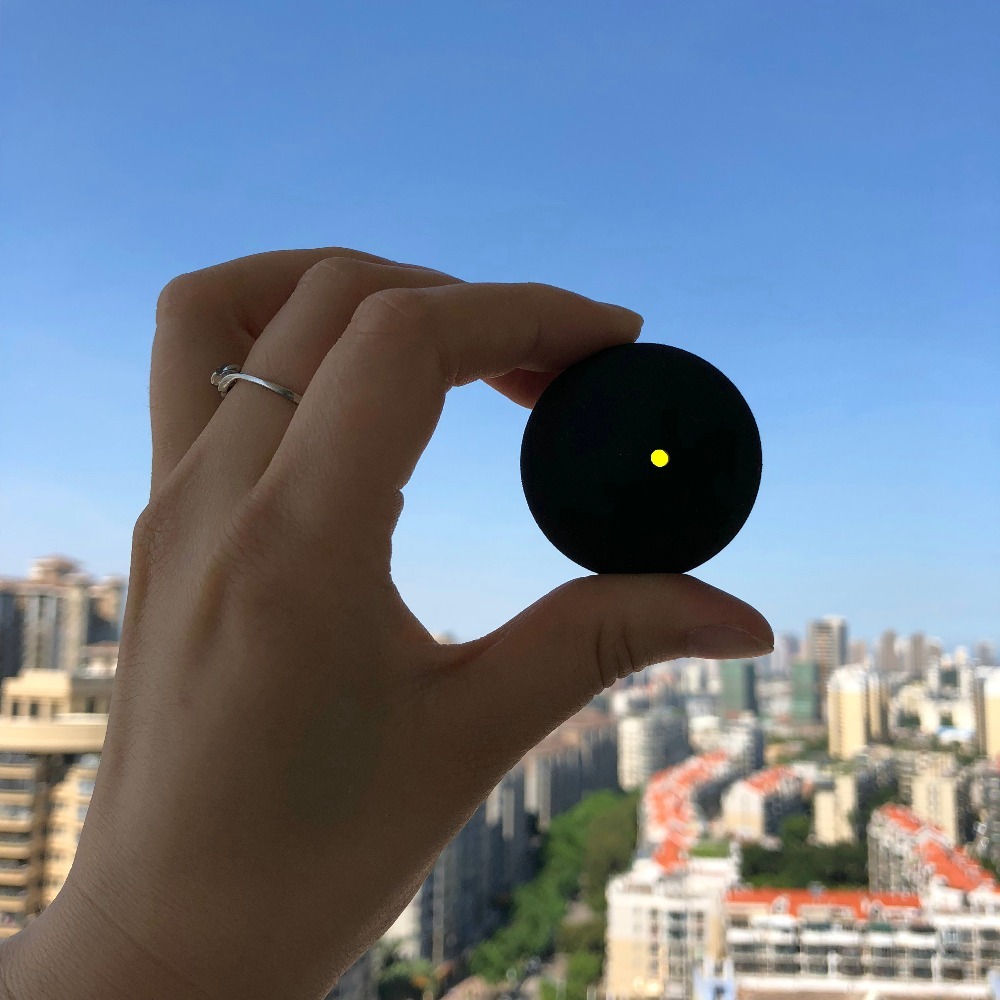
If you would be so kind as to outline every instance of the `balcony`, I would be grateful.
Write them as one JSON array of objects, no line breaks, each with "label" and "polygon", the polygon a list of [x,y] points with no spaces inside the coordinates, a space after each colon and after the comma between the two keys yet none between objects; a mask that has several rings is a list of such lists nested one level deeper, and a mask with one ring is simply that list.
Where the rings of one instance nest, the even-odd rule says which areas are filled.
[{"label": "balcony", "polygon": [[18,778],[12,777],[0,777],[0,793],[7,792],[23,792],[32,793],[35,791],[37,783],[33,777]]},{"label": "balcony", "polygon": [[828,930],[826,931],[803,931],[800,936],[800,940],[803,945],[824,946],[828,948],[847,947],[860,948],[861,940],[860,934],[855,931],[842,931]]},{"label": "balcony", "polygon": [[774,945],[788,945],[795,946],[797,943],[797,934],[793,931],[771,929],[763,931],[761,935],[764,942]]}]

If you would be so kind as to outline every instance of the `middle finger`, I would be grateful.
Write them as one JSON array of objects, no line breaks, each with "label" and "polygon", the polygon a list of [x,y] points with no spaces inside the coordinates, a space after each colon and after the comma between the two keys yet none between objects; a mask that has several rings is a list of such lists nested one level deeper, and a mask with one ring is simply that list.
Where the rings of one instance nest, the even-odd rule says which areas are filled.
[{"label": "middle finger", "polygon": [[[323,358],[344,332],[362,300],[384,289],[427,287],[463,283],[461,279],[437,271],[359,261],[344,257],[331,257],[316,264],[303,274],[294,291],[255,342],[241,369],[247,374],[262,378],[304,395]],[[267,468],[295,412],[295,404],[264,387],[238,379],[232,385],[193,450],[210,452],[213,500],[229,511],[247,494]]]}]

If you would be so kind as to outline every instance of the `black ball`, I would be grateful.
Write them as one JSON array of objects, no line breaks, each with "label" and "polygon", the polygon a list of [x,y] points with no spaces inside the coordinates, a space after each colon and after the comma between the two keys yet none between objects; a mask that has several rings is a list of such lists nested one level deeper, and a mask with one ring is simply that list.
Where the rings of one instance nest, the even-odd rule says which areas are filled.
[{"label": "black ball", "polygon": [[580,566],[597,573],[675,573],[691,571],[721,551],[743,527],[755,502],[761,478],[762,456],[758,427],[748,404],[733,383],[710,363],[688,351],[653,343],[611,346],[563,370],[543,392],[529,416],[521,444],[521,477],[527,504],[542,532],[558,550]]}]

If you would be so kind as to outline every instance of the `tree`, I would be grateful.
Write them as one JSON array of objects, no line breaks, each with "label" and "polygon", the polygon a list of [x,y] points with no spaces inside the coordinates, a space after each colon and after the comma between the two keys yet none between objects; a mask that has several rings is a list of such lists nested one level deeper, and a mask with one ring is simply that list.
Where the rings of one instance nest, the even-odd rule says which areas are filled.
[{"label": "tree", "polygon": [[780,835],[783,843],[786,847],[793,844],[798,845],[807,843],[811,830],[811,820],[809,815],[798,814],[787,817],[781,824]]},{"label": "tree", "polygon": [[558,929],[555,942],[557,951],[564,953],[586,952],[603,955],[605,946],[606,922],[603,917],[596,916],[587,921],[571,924],[563,922]]},{"label": "tree", "polygon": [[[542,868],[533,880],[517,888],[513,894],[510,922],[473,950],[470,962],[471,971],[492,982],[501,982],[508,968],[518,966],[531,955],[551,955],[555,941],[555,930],[560,926],[568,901],[579,893],[585,864],[587,868],[587,888],[593,891],[595,902],[598,883],[603,898],[604,885],[599,879],[621,862],[621,829],[633,829],[628,855],[629,860],[635,844],[634,833],[637,796],[603,791],[588,796],[572,809],[554,818],[546,834],[541,851]],[[616,819],[603,819],[610,814]]]},{"label": "tree", "polygon": [[599,913],[606,910],[606,885],[611,876],[625,870],[629,867],[636,843],[637,801],[635,795],[629,795],[600,815],[595,817],[589,827],[584,845],[581,881],[584,898],[590,907]]}]

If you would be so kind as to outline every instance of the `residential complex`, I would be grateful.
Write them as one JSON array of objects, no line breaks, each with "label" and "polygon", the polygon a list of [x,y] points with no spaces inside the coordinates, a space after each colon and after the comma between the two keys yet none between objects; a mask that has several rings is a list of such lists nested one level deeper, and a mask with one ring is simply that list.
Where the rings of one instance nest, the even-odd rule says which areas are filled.
[{"label": "residential complex", "polygon": [[[812,622],[803,654],[793,636],[782,637],[782,656],[770,662],[690,660],[628,679],[560,725],[511,768],[437,858],[428,876],[385,935],[403,958],[423,958],[449,969],[498,928],[515,889],[534,875],[538,842],[555,818],[595,790],[641,789],[636,850],[631,868],[607,882],[606,961],[596,1000],[804,997],[911,998],[992,998],[991,975],[1000,987],[1000,887],[985,863],[1000,864],[1000,673],[991,644],[944,654],[936,641],[917,633],[904,640],[886,631],[874,645],[848,642],[846,621],[830,617]],[[97,776],[112,699],[125,585],[117,576],[94,582],[69,558],[38,559],[25,580],[0,579],[0,938],[17,933],[52,902],[70,870]],[[868,888],[756,888],[741,882],[742,854],[777,847],[784,819],[809,809],[812,815],[810,846],[867,843]],[[776,718],[802,741],[819,741],[826,715],[829,754],[764,769],[764,744]],[[378,969],[371,949],[345,973],[327,1000],[375,1000]]]}]

